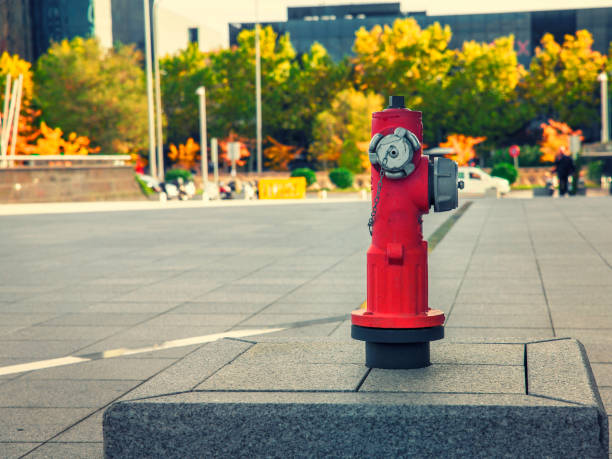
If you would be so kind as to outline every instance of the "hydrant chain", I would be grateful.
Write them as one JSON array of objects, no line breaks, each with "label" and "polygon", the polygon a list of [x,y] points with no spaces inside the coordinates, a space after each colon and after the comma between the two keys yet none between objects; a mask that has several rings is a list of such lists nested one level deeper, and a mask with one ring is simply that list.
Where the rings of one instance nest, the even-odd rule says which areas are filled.
[{"label": "hydrant chain", "polygon": [[383,179],[385,175],[385,170],[387,163],[389,152],[387,152],[382,162],[381,167],[380,178],[378,183],[376,195],[373,204],[370,217],[368,223],[369,232],[371,237],[373,234],[373,227],[376,216],[377,211],[377,207],[379,202],[381,192]]}]

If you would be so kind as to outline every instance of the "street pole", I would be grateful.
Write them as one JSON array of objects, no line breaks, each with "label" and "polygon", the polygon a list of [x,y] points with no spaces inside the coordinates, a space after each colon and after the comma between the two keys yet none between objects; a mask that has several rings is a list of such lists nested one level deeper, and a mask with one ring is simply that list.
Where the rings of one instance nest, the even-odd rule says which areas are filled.
[{"label": "street pole", "polygon": [[144,4],[145,38],[146,73],[147,87],[148,113],[149,150],[149,171],[151,176],[161,178],[163,177],[158,177],[156,164],[155,151],[156,144],[155,139],[154,112],[152,73],[151,39],[150,21],[151,20],[149,4],[149,0],[143,0]]},{"label": "street pole", "polygon": [[201,154],[202,183],[203,189],[203,193],[202,197],[204,201],[208,199],[208,169],[207,146],[207,135],[206,114],[206,110],[205,87],[201,86],[196,90],[196,94],[199,96],[200,108],[200,132]]},{"label": "street pole", "polygon": [[214,179],[215,185],[217,192],[219,188],[219,184],[218,161],[218,142],[217,138],[211,138],[211,159],[213,163]]},{"label": "street pole", "polygon": [[[17,95],[16,104],[14,108],[15,113],[13,123],[13,129],[11,137],[11,148],[10,155],[14,156],[16,152],[16,147],[19,125],[20,112],[21,106],[23,82],[23,74],[20,74],[17,83]],[[14,167],[14,161],[9,161],[9,167]]]},{"label": "street pole", "polygon": [[256,68],[256,112],[257,134],[256,132],[257,140],[257,172],[262,173],[262,121],[261,98],[261,67],[260,44],[259,34],[260,30],[258,18],[258,1],[256,0],[256,14],[255,37]]},{"label": "street pole", "polygon": [[9,72],[6,77],[4,104],[2,123],[0,129],[0,156],[3,158],[0,162],[0,167],[6,167],[5,157],[6,153],[3,147],[4,143],[4,139],[7,134],[8,130],[8,119],[9,109],[11,94],[11,90],[12,76]]},{"label": "street pole", "polygon": [[606,143],[609,141],[608,100],[608,78],[607,73],[604,71],[598,75],[598,80],[601,85],[601,121],[602,125],[601,132],[601,143]]},{"label": "street pole", "polygon": [[157,132],[156,131],[157,145],[157,149],[158,171],[160,179],[164,178],[165,172],[163,145],[162,118],[162,107],[160,83],[159,50],[158,42],[159,43],[158,33],[159,29],[158,24],[158,13],[160,0],[154,0],[153,7],[153,48],[155,72],[154,74],[155,84],[155,97]]}]

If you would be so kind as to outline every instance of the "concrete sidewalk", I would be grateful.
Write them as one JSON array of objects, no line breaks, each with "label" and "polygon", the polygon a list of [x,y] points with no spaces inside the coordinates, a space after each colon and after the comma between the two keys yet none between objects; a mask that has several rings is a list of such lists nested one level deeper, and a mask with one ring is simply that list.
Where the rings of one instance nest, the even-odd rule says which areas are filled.
[{"label": "concrete sidewalk", "polygon": [[[365,299],[365,254],[369,241],[366,226],[369,202],[314,205],[185,209],[4,217],[0,231],[2,283],[0,290],[0,367],[71,355],[88,356],[88,362],[0,376],[0,457],[101,457],[101,413],[106,405],[137,390],[140,385],[206,344],[183,345],[156,351],[146,348],[163,341],[203,336],[230,330],[256,333],[261,326],[282,328],[271,337],[323,337],[348,341],[350,322],[341,318]],[[447,312],[446,336],[464,339],[487,337],[543,338],[557,336],[573,336],[585,343],[608,413],[612,412],[612,241],[609,237],[612,218],[610,198],[576,198],[560,200],[477,200],[430,255],[430,306]],[[448,217],[448,213],[425,216],[426,236]],[[144,348],[135,355],[111,358],[103,352],[119,348]]]}]

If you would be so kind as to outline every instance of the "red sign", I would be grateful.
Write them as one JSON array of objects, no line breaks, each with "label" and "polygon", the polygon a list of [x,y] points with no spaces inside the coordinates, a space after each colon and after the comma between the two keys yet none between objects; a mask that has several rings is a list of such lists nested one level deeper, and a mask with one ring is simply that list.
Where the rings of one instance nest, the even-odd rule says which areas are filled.
[{"label": "red sign", "polygon": [[511,145],[513,146],[509,147],[509,152],[510,156],[514,158],[518,157],[520,153],[520,149],[518,145]]}]

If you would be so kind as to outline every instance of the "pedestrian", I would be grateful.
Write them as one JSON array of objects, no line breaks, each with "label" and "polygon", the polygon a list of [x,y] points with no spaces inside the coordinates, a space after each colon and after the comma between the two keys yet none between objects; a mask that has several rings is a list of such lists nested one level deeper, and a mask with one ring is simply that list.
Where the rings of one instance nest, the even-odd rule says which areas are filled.
[{"label": "pedestrian", "polygon": [[575,171],[574,163],[570,155],[566,146],[561,146],[555,159],[554,166],[552,170],[557,175],[559,184],[559,195],[563,196],[568,193],[568,182],[569,176]]}]

